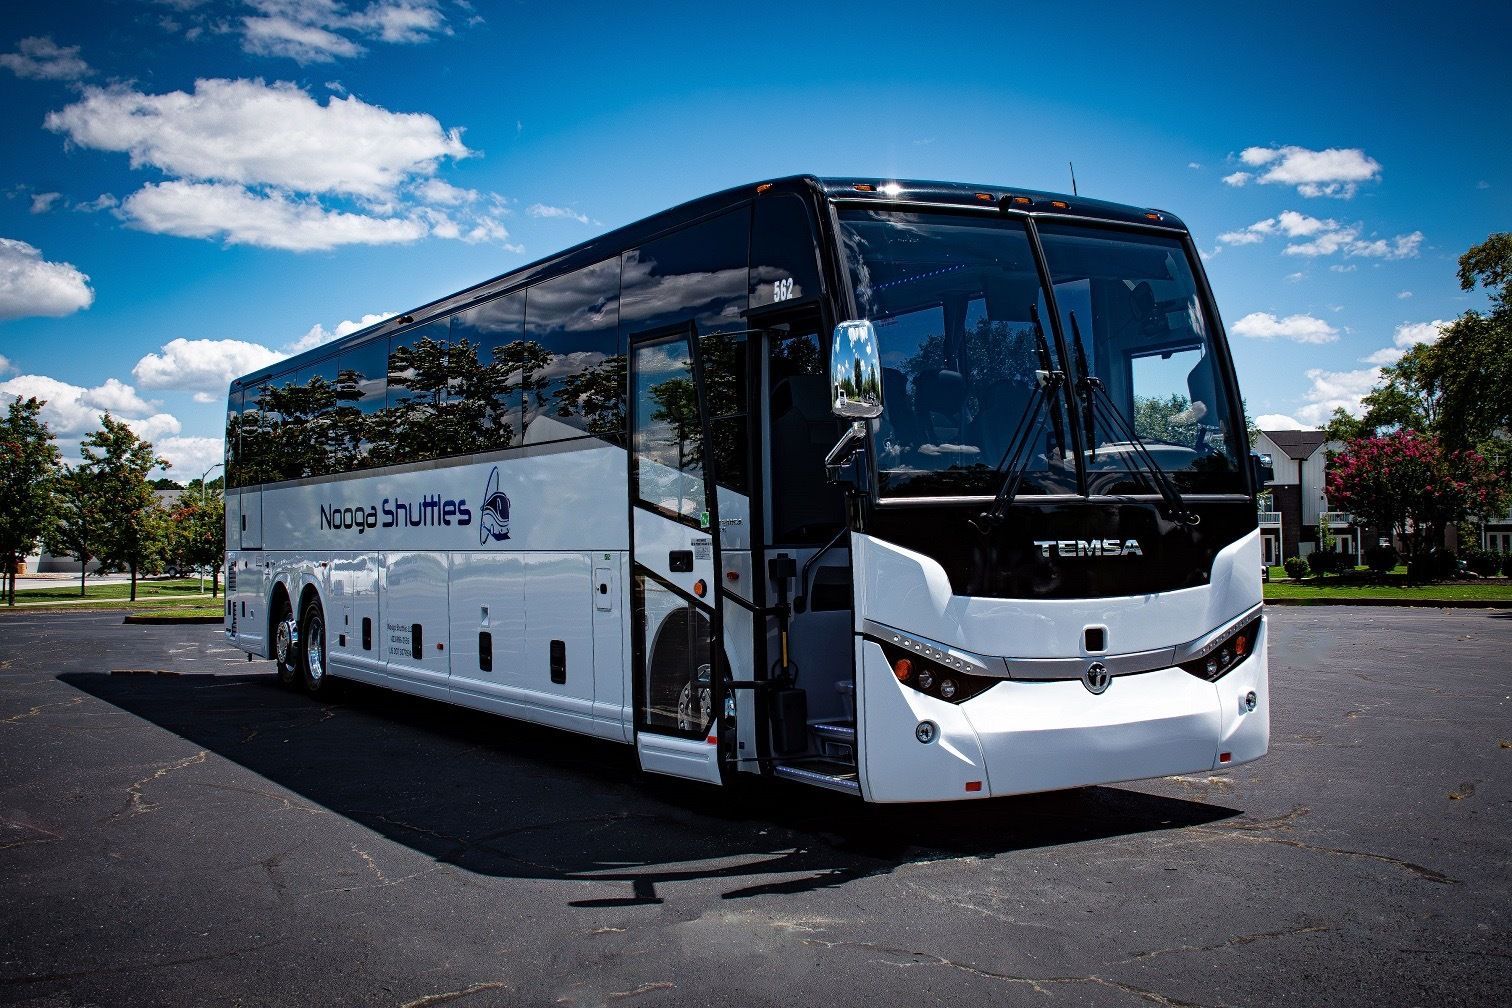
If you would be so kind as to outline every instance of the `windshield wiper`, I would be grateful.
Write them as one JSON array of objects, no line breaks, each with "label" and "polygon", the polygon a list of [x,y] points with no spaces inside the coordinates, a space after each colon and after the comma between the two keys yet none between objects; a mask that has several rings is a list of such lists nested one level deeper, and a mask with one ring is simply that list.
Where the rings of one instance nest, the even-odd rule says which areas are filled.
[{"label": "windshield wiper", "polygon": [[1167,507],[1171,520],[1182,525],[1197,525],[1201,517],[1188,509],[1182,496],[1167,472],[1156,461],[1146,445],[1113,402],[1103,383],[1090,370],[1081,333],[1075,312],[1071,310],[1069,317],[1079,374],[1075,384],[1075,393],[1082,402],[1093,462],[1096,458],[1095,416],[1100,408],[1106,425],[1122,435],[1146,470]]},{"label": "windshield wiper", "polygon": [[1064,372],[1054,369],[1037,307],[1031,303],[1030,310],[1036,333],[1036,354],[1041,367],[1035,373],[1035,386],[995,471],[1005,474],[990,506],[969,524],[985,535],[993,525],[1002,518],[1004,509],[1016,499],[1019,487],[1033,457],[1030,446],[1036,434],[1041,413],[1048,407],[1052,410],[1052,421],[1058,452],[1064,461],[1065,444],[1061,418],[1058,406],[1066,381]]}]

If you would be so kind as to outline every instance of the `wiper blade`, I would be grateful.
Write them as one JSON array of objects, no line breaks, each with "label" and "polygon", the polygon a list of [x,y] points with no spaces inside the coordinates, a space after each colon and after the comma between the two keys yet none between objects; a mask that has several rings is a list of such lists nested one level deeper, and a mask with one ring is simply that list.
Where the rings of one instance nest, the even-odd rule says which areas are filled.
[{"label": "wiper blade", "polygon": [[1107,425],[1119,433],[1134,450],[1135,456],[1144,466],[1165,503],[1171,520],[1182,525],[1197,525],[1201,517],[1188,509],[1182,496],[1167,472],[1156,461],[1147,446],[1113,402],[1102,381],[1090,372],[1081,333],[1075,312],[1071,310],[1069,317],[1074,342],[1079,374],[1075,384],[1075,391],[1088,418],[1089,442],[1096,451],[1093,421],[1099,408]]},{"label": "wiper blade", "polygon": [[1040,368],[1035,374],[1035,386],[995,471],[1005,475],[989,507],[969,523],[984,535],[1002,517],[1004,509],[1016,499],[1019,488],[1032,457],[1030,446],[1037,430],[1040,416],[1047,407],[1051,408],[1058,453],[1064,456],[1064,437],[1057,405],[1064,389],[1066,375],[1058,369],[1054,371],[1036,306],[1031,305],[1031,314],[1036,327]]}]

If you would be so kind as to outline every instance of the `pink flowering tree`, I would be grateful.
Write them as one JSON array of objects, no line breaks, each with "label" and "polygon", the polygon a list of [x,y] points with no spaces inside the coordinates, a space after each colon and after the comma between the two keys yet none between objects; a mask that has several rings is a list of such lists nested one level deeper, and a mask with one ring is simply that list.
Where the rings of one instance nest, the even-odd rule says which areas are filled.
[{"label": "pink flowering tree", "polygon": [[1401,538],[1406,548],[1410,578],[1422,575],[1428,555],[1442,542],[1446,527],[1470,515],[1490,514],[1505,506],[1509,478],[1475,451],[1447,451],[1435,437],[1408,430],[1399,430],[1386,436],[1361,438],[1348,442],[1346,450],[1334,459],[1327,475],[1327,493],[1330,503],[1347,510],[1371,526],[1393,529]]}]

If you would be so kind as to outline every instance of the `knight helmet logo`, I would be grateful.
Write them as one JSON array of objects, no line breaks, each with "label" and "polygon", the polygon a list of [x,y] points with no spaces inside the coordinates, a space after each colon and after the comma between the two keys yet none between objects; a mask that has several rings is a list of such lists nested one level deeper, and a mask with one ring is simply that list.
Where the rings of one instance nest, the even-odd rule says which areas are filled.
[{"label": "knight helmet logo", "polygon": [[485,545],[491,540],[496,542],[510,539],[510,498],[500,489],[498,467],[494,466],[487,482],[483,503],[481,507],[480,534],[480,543]]}]

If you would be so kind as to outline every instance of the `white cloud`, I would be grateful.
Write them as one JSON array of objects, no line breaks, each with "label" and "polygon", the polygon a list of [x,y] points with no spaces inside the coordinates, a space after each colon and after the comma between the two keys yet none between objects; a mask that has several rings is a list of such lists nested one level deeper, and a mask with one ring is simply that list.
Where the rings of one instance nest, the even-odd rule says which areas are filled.
[{"label": "white cloud", "polygon": [[243,47],[249,54],[290,58],[302,64],[330,62],[338,58],[361,55],[367,50],[355,39],[365,37],[391,44],[415,44],[452,31],[435,0],[378,0],[359,10],[347,11],[343,5],[332,0],[248,0],[254,14],[242,18]]},{"label": "white cloud", "polygon": [[1343,273],[1349,273],[1357,270],[1356,264],[1334,264],[1329,267],[1330,272]]},{"label": "white cloud", "polygon": [[194,339],[176,338],[163,345],[160,352],[144,355],[133,368],[133,378],[141,387],[149,389],[171,389],[223,393],[234,378],[276,362],[285,356],[259,344],[232,339]]},{"label": "white cloud", "polygon": [[590,218],[586,215],[572,209],[535,203],[528,207],[526,212],[532,217],[541,218],[563,218],[575,220],[583,224],[590,224]]},{"label": "white cloud", "polygon": [[1408,350],[1417,345],[1434,343],[1441,337],[1443,328],[1450,323],[1443,320],[1435,320],[1430,322],[1404,323],[1398,325],[1394,333],[1392,346],[1380,349],[1361,359],[1366,363],[1379,366],[1393,365],[1402,358]]},{"label": "white cloud", "polygon": [[[333,330],[329,330],[319,323],[313,326],[300,338],[286,348],[289,354],[298,353],[330,341],[356,332],[394,316],[394,311],[363,315],[359,321],[344,320],[336,325]],[[246,368],[236,374],[244,373],[254,368]]]},{"label": "white cloud", "polygon": [[474,190],[457,187],[439,179],[429,178],[414,188],[417,196],[429,203],[456,206],[476,202],[480,194]]},{"label": "white cloud", "polygon": [[89,278],[69,263],[44,261],[38,248],[16,239],[0,238],[0,320],[34,316],[61,317],[91,306],[95,293],[88,285]]},{"label": "white cloud", "polygon": [[[154,414],[155,404],[145,401],[130,387],[113,378],[94,388],[77,386],[43,375],[23,374],[0,383],[0,394],[22,398],[34,397],[47,402],[41,414],[59,437],[77,437],[98,427],[100,415],[108,411],[122,420],[134,415],[135,422],[144,422]],[[166,421],[156,421],[160,427]]]},{"label": "white cloud", "polygon": [[421,113],[394,113],[352,97],[328,97],[324,105],[293,84],[255,80],[201,79],[192,94],[180,91],[154,95],[122,88],[87,90],[83,99],[47,115],[43,125],[81,147],[129,153],[133,167],[155,167],[177,178],[273,186],[295,191],[384,198],[409,177],[433,175],[440,160],[465,158],[472,153],[461,141],[459,129],[445,130],[433,116]]},{"label": "white cloud", "polygon": [[1305,279],[1305,272],[1294,272],[1286,276],[1287,281],[1295,283],[1300,282]]},{"label": "white cloud", "polygon": [[216,463],[222,461],[224,454],[224,443],[221,438],[197,436],[169,436],[155,442],[154,446],[160,456],[166,459],[170,464],[167,474],[170,478],[185,482],[198,478]]},{"label": "white cloud", "polygon": [[8,375],[16,370],[16,369],[10,360],[2,354],[0,354],[0,376]]},{"label": "white cloud", "polygon": [[96,212],[113,209],[119,205],[119,200],[113,195],[109,193],[103,193],[95,199],[74,205],[74,209],[84,212]]},{"label": "white cloud", "polygon": [[365,52],[362,46],[345,37],[313,24],[282,16],[243,17],[243,49],[251,55],[288,57],[301,64],[333,61],[337,58],[356,56]]},{"label": "white cloud", "polygon": [[61,193],[55,192],[33,194],[30,211],[33,214],[44,214],[51,210],[56,203],[61,199]]},{"label": "white cloud", "polygon": [[141,438],[155,445],[158,441],[171,435],[179,434],[183,426],[175,416],[165,413],[158,413],[150,416],[138,418],[125,417],[121,419]]},{"label": "white cloud", "polygon": [[1270,313],[1255,312],[1245,316],[1237,321],[1231,329],[1235,334],[1250,338],[1270,340],[1277,337],[1305,344],[1320,344],[1332,342],[1338,339],[1338,330],[1324,320],[1305,314],[1296,314],[1282,318]]},{"label": "white cloud", "polygon": [[1202,170],[1202,164],[1194,161],[1188,163],[1187,168],[1194,170]]},{"label": "white cloud", "polygon": [[1307,241],[1294,241],[1285,247],[1284,254],[1308,257],[1328,256],[1341,253],[1347,256],[1395,259],[1418,257],[1423,237],[1422,231],[1399,235],[1392,239],[1362,239],[1363,224],[1344,224],[1332,218],[1318,218],[1287,209],[1275,217],[1260,220],[1242,229],[1221,234],[1219,238],[1220,243],[1231,245],[1257,244],[1274,235],[1281,235],[1293,239],[1311,239]]},{"label": "white cloud", "polygon": [[76,80],[88,75],[91,71],[89,65],[79,56],[80,48],[76,46],[58,46],[50,36],[24,38],[19,41],[17,52],[0,54],[0,64],[15,73],[18,77],[49,80]]},{"label": "white cloud", "polygon": [[1263,431],[1310,429],[1309,427],[1293,417],[1285,414],[1265,414],[1255,418],[1256,427]]},{"label": "white cloud", "polygon": [[298,200],[276,191],[262,197],[239,185],[171,181],[146,185],[122,204],[122,212],[133,226],[150,232],[197,238],[221,238],[228,244],[243,244],[294,251],[324,250],[347,244],[388,244],[414,241],[429,233],[425,224],[415,219],[370,216],[343,211],[327,210],[312,200]]},{"label": "white cloud", "polygon": [[1305,424],[1315,427],[1325,424],[1337,407],[1357,417],[1363,414],[1362,400],[1380,379],[1380,368],[1371,368],[1347,371],[1328,371],[1321,369],[1310,369],[1305,373],[1311,384],[1304,396],[1305,403],[1294,415]]},{"label": "white cloud", "polygon": [[1233,187],[1241,187],[1247,184],[1252,177],[1251,173],[1239,171],[1222,177],[1222,181],[1226,184]]},{"label": "white cloud", "polygon": [[1395,296],[1401,300],[1409,299],[1414,296],[1412,291],[1408,290],[1402,290]]},{"label": "white cloud", "polygon": [[1279,184],[1295,186],[1299,194],[1308,197],[1326,196],[1347,199],[1355,194],[1359,183],[1379,179],[1382,165],[1357,148],[1332,148],[1316,151],[1296,146],[1248,147],[1241,153],[1241,159],[1248,167],[1267,170],[1255,175],[1255,181],[1262,184]]}]

